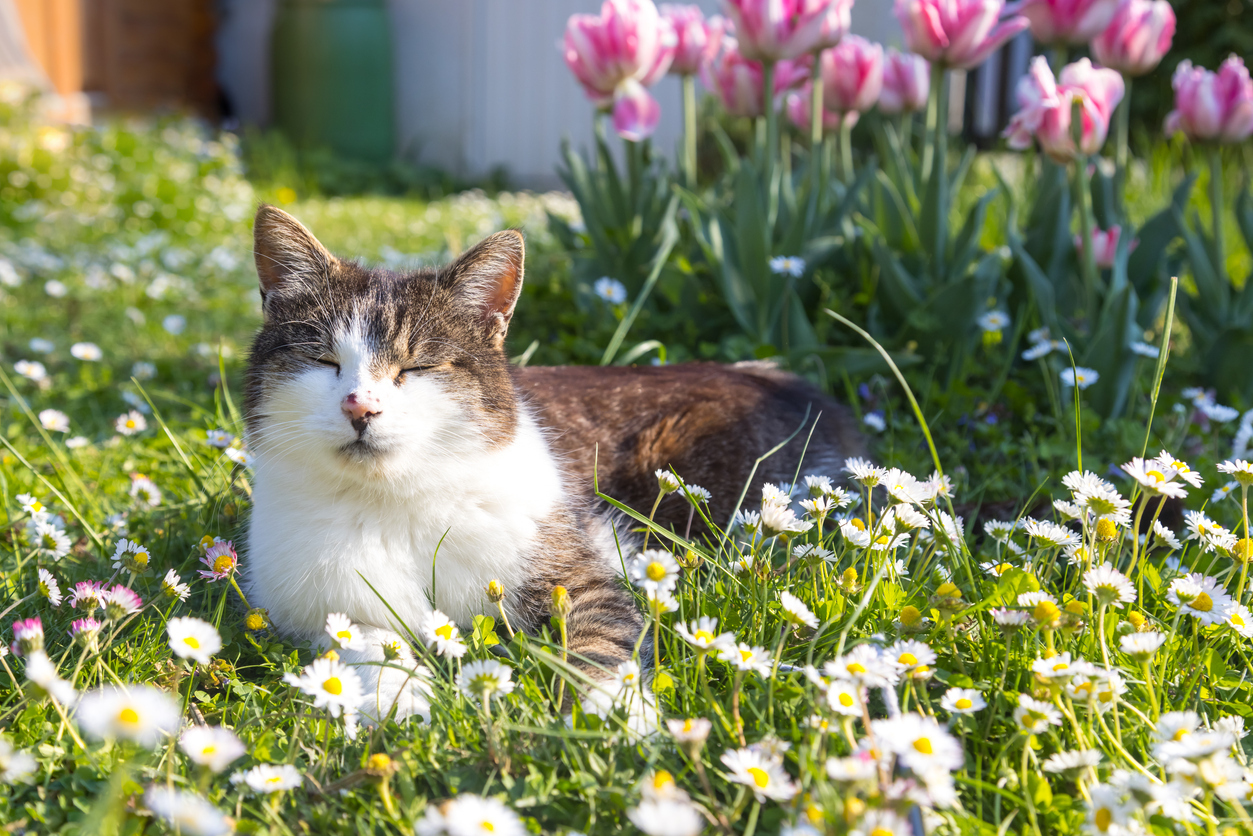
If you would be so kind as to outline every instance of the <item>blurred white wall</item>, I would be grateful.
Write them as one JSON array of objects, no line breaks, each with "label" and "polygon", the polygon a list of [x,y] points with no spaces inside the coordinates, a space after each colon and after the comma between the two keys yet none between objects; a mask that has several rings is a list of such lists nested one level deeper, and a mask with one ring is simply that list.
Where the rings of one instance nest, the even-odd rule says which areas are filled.
[{"label": "blurred white wall", "polygon": [[[568,138],[578,149],[591,145],[593,109],[564,64],[559,47],[567,18],[573,13],[598,11],[600,0],[389,0],[394,33],[397,150],[403,157],[475,177],[502,165],[520,187],[547,188],[559,185],[555,172],[563,139]],[[270,111],[268,71],[269,35],[277,0],[223,0],[218,45],[220,61],[219,79],[243,123],[266,125]],[[662,123],[653,138],[655,147],[669,156],[681,132],[681,97],[678,79],[667,78],[652,90],[662,106]],[[899,43],[899,30],[891,14],[891,0],[859,0],[853,11],[854,30],[876,40]],[[694,0],[710,15],[720,10],[721,0]]]}]

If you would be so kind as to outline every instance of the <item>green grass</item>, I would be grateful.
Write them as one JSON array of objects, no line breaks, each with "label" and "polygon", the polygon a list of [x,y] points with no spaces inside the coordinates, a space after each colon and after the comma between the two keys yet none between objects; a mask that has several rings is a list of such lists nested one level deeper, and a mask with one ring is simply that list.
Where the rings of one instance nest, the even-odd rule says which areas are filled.
[{"label": "green grass", "polygon": [[[314,660],[313,651],[244,625],[244,608],[232,586],[196,579],[202,536],[238,537],[250,503],[248,473],[205,442],[210,429],[238,430],[239,383],[244,353],[260,312],[249,255],[249,216],[257,201],[294,198],[281,188],[255,189],[243,175],[229,139],[209,142],[188,125],[122,126],[70,135],[27,128],[14,119],[0,141],[0,253],[16,267],[20,284],[0,287],[1,580],[4,642],[15,618],[41,617],[49,656],[80,693],[117,681],[155,684],[178,702],[186,722],[233,727],[247,752],[222,775],[206,774],[166,738],[153,747],[83,738],[80,724],[25,681],[26,661],[8,655],[0,672],[0,729],[16,749],[34,756],[35,771],[0,791],[0,821],[22,833],[173,833],[144,806],[145,787],[167,785],[200,793],[245,833],[409,833],[439,802],[462,793],[504,800],[533,832],[618,832],[641,800],[641,783],[665,769],[708,819],[706,829],[773,834],[797,822],[834,834],[861,826],[864,810],[908,807],[883,792],[892,772],[852,785],[830,779],[826,759],[846,756],[868,731],[862,718],[841,719],[801,669],[860,647],[910,638],[927,643],[937,656],[926,676],[907,677],[887,695],[901,710],[931,716],[962,744],[963,762],[954,774],[957,801],[922,814],[932,833],[1069,833],[1082,831],[1091,798],[1121,770],[1169,777],[1154,754],[1153,721],[1162,711],[1196,710],[1206,722],[1253,713],[1248,677],[1250,641],[1225,624],[1205,627],[1173,605],[1166,592],[1180,571],[1203,571],[1234,595],[1244,567],[1228,553],[1187,548],[1136,555],[1134,605],[1100,608],[1059,550],[1015,534],[1013,548],[984,535],[980,519],[1055,518],[1045,499],[1070,497],[1058,478],[1076,464],[1073,411],[1051,378],[1029,367],[1015,372],[994,395],[1005,348],[984,347],[986,369],[955,392],[921,376],[912,379],[956,497],[919,507],[934,532],[955,509],[965,518],[949,539],[913,529],[892,556],[904,561],[907,577],[885,553],[860,547],[831,523],[787,542],[739,533],[720,548],[657,536],[687,563],[676,589],[678,612],[660,617],[655,688],[664,718],[708,718],[713,729],[702,751],[680,748],[666,729],[641,737],[627,733],[621,716],[565,718],[556,708],[558,635],[512,639],[479,621],[464,661],[496,658],[487,645],[502,640],[517,688],[485,711],[453,686],[459,665],[418,648],[432,672],[432,719],[363,729],[355,740],[282,679]],[[487,231],[514,224],[529,232],[528,290],[515,324],[514,352],[540,340],[535,362],[596,361],[621,312],[579,308],[566,280],[567,260],[547,236],[543,210],[570,211],[555,198],[466,195],[436,201],[308,197],[285,204],[335,251],[385,263],[437,262]],[[1197,423],[1171,383],[1153,422],[1149,455],[1164,446],[1188,460],[1207,480],[1185,502],[1247,538],[1247,519],[1235,499],[1211,500],[1236,425]],[[50,570],[63,588],[88,579],[128,584],[145,599],[144,610],[105,627],[98,651],[73,645],[66,631],[81,611],[51,605],[37,593],[39,568]],[[933,466],[919,427],[894,384],[867,375],[847,380],[858,409],[886,414],[876,459],[926,476]],[[746,744],[783,740],[782,766],[801,791],[794,799],[757,804],[720,758],[741,745],[734,714],[737,703]],[[1049,647],[1117,672],[1127,690],[1107,713],[1036,678],[1030,667]],[[1199,773],[1189,832],[1253,832],[1247,808],[1214,788],[1217,761],[1249,762],[1240,742],[1213,755]],[[1131,418],[1103,424],[1082,412],[1083,465],[1103,475],[1141,449],[1148,409],[1143,393]],[[726,661],[700,655],[673,629],[704,615],[786,665],[740,676]],[[165,623],[178,615],[212,622],[224,642],[212,665],[195,668],[170,653]],[[1055,629],[1000,630],[989,611],[1037,588],[1050,592],[1063,610]],[[35,553],[17,497],[25,492],[64,519],[72,550],[57,561]],[[228,781],[229,773],[261,764],[293,764],[305,778],[299,788],[262,798]],[[1126,527],[1099,544],[1092,525],[1075,528],[1095,556],[1128,570],[1135,547]],[[144,573],[112,569],[118,517],[152,556]],[[1012,716],[1020,693],[1052,703],[1061,722],[1028,736]],[[1154,628],[1169,637],[1147,670],[1119,650],[1121,635]],[[1074,774],[1044,773],[1041,763],[1056,752],[1084,748],[1099,750],[1101,764]],[[952,687],[978,688],[988,706],[969,717],[952,715],[940,702]],[[151,400],[146,431],[127,437],[113,430],[118,415]],[[786,590],[813,611],[818,628],[788,623],[780,601]],[[170,568],[192,585],[186,603],[162,597],[160,580]],[[1157,834],[1175,832],[1169,820],[1127,801],[1127,811]],[[136,473],[152,478],[163,498],[151,507],[130,493]],[[37,414],[49,408],[69,415],[69,433],[42,430]],[[864,505],[850,513],[875,530],[888,500],[879,486],[870,519]],[[96,342],[104,359],[88,363],[70,356],[72,343]],[[21,358],[46,364],[43,384],[14,372]],[[803,542],[831,550],[830,560],[793,557]],[[870,692],[869,714],[886,717],[882,693]],[[377,752],[392,757],[393,770],[366,769]],[[154,375],[132,383],[136,362],[152,363]],[[187,320],[177,335],[161,324],[172,315]],[[912,606],[925,620],[911,628],[901,622]],[[32,337],[54,343],[47,355],[31,350]],[[1136,499],[1130,480],[1114,480],[1124,496]],[[64,295],[49,295],[48,281],[62,282]],[[1013,566],[997,576],[980,564]],[[747,556],[755,570],[732,571]]]}]

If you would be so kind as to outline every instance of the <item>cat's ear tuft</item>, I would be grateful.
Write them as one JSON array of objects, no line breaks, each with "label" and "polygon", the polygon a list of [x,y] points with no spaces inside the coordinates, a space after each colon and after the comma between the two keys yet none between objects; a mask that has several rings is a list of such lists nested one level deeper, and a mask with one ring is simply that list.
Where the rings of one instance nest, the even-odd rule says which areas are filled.
[{"label": "cat's ear tuft", "polygon": [[263,300],[267,293],[288,284],[311,278],[326,277],[336,260],[302,224],[289,214],[273,206],[262,204],[257,211],[254,226],[254,254]]},{"label": "cat's ear tuft", "polygon": [[446,270],[442,277],[444,283],[481,318],[487,337],[498,345],[502,344],[522,288],[524,264],[524,238],[518,230],[507,230],[491,235],[465,253]]}]

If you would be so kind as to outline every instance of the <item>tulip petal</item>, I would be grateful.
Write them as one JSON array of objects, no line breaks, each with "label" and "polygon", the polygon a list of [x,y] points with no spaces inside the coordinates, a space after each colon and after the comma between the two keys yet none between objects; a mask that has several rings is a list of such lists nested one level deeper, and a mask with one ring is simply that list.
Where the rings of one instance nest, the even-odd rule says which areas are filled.
[{"label": "tulip petal", "polygon": [[659,104],[638,81],[631,79],[623,83],[615,94],[612,115],[614,129],[621,137],[630,141],[640,141],[647,138],[655,131],[660,119],[661,109]]}]

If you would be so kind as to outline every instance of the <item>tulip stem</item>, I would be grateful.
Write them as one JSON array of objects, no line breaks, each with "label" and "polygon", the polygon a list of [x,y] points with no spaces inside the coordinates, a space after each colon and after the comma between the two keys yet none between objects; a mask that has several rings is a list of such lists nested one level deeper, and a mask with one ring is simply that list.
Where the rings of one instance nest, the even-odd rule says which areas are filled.
[{"label": "tulip stem", "polygon": [[1125,193],[1128,161],[1129,157],[1129,123],[1131,104],[1132,78],[1124,75],[1125,93],[1117,109],[1116,118],[1116,134],[1115,159],[1116,165],[1114,187],[1114,194],[1119,218],[1123,223],[1127,223]]},{"label": "tulip stem", "polygon": [[814,53],[813,66],[811,72],[811,122],[810,129],[811,153],[821,144],[822,140],[824,124],[823,115],[824,81],[822,73],[822,51]]},{"label": "tulip stem", "polygon": [[1217,144],[1211,144],[1208,149],[1208,159],[1210,171],[1209,194],[1213,231],[1213,249],[1214,267],[1220,277],[1227,277],[1222,215],[1224,203],[1221,147]]},{"label": "tulip stem", "polygon": [[1076,188],[1080,219],[1080,240],[1082,245],[1079,254],[1085,294],[1086,311],[1090,324],[1095,322],[1096,310],[1097,272],[1093,240],[1093,224],[1087,155],[1081,154],[1075,158],[1076,172]]},{"label": "tulip stem", "polygon": [[778,140],[777,117],[774,106],[774,82],[775,64],[771,61],[762,61],[762,68],[763,72],[762,79],[763,108],[766,121],[766,144],[763,156],[763,165],[764,181],[769,195],[773,192],[773,170],[778,151]]},{"label": "tulip stem", "polygon": [[697,125],[696,102],[695,77],[689,74],[682,77],[684,117],[684,174],[687,188],[695,191],[697,178]]},{"label": "tulip stem", "polygon": [[853,162],[851,146],[851,136],[853,121],[850,117],[852,112],[841,114],[839,133],[841,178],[846,186],[850,186],[854,178],[853,171]]},{"label": "tulip stem", "polygon": [[933,62],[931,70],[931,90],[927,105],[923,155],[921,168],[922,184],[929,183],[932,168],[934,163],[937,119],[939,111],[939,89],[941,85],[944,71],[942,66]]}]

